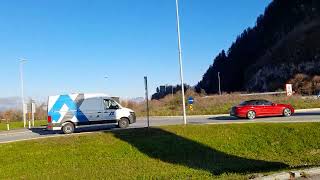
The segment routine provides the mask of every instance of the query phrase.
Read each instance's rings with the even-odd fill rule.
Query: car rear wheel
[[[121,118],[118,122],[118,126],[121,128],[127,128],[129,125],[129,120],[126,118]]]
[[[283,115],[286,117],[288,117],[292,115],[292,113],[290,109],[289,108],[285,108],[283,111]]]
[[[247,116],[247,118],[251,120],[254,119],[255,119],[256,115],[257,114],[253,111],[248,111]]]
[[[73,124],[74,123],[69,122],[65,124],[62,128],[63,133],[65,134],[69,134],[73,133],[75,128]]]

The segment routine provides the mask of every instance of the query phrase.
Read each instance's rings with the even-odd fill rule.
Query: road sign
[[[193,97],[189,97],[188,99],[188,103],[191,104],[195,103],[194,102],[194,98]]]
[[[189,104],[189,108],[192,112],[193,110],[193,105],[191,104]]]
[[[292,96],[293,95],[292,84],[286,84],[286,92],[287,96]]]

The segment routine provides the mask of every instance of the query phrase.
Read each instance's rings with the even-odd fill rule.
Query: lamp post
[[[176,19],[177,27],[178,45],[179,60],[180,70],[180,76],[181,84],[182,94],[183,112],[183,116],[184,124],[186,124],[187,123],[186,114],[185,100],[184,85],[183,68],[182,55],[181,44],[180,29],[179,12],[179,7],[178,0],[176,0]]]
[[[25,59],[20,59],[19,61],[20,69],[20,73],[21,89],[21,93],[22,107],[23,117],[24,127],[26,127],[26,114],[25,110],[26,110],[25,106],[24,97],[24,88],[23,73],[23,64],[28,61]]]

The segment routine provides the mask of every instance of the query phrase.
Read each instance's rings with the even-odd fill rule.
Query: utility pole
[[[180,67],[180,76],[181,84],[182,94],[183,112],[183,116],[184,124],[187,124],[186,114],[185,99],[184,86],[183,69],[182,55],[181,44],[180,29],[179,12],[179,7],[178,0],[176,0],[176,18],[177,26],[178,44],[179,61]]]
[[[28,60],[22,59],[19,60],[20,68],[20,72],[21,88],[21,95],[22,105],[23,117],[24,127],[26,127],[26,114],[25,110],[26,112],[24,97],[24,88],[23,73],[23,64]]]
[[[146,75],[144,78],[145,85],[145,89],[146,103],[147,117],[147,125],[149,129],[150,125],[150,120],[149,115],[150,117],[149,112],[149,99],[148,95],[149,97],[148,92],[148,80]]]
[[[173,90],[173,85],[172,84],[171,89],[172,99],[173,97],[173,93],[174,95]]]
[[[218,81],[219,91],[219,95],[221,95],[221,87],[220,76],[220,72],[218,72]]]

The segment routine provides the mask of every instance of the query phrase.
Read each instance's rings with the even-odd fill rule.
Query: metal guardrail
[[[258,93],[254,93],[242,94],[238,94],[236,95],[243,96],[252,96],[267,95],[273,95],[286,94],[286,91],[281,91],[279,92],[270,92]],[[205,96],[202,98],[209,98],[212,96]],[[217,96],[216,94],[215,96]]]
[[[286,91],[283,91],[279,92],[271,92],[257,93],[244,94],[240,94],[240,96],[251,96],[266,95],[275,95],[282,94],[286,94]]]

